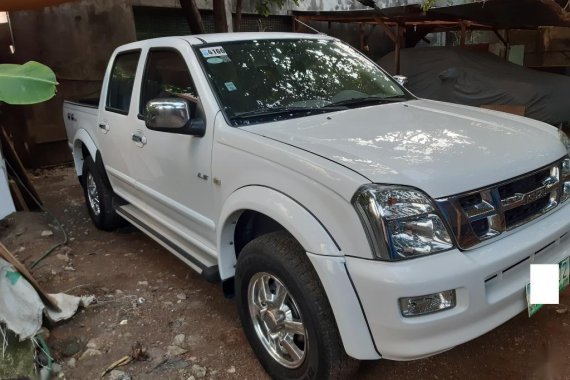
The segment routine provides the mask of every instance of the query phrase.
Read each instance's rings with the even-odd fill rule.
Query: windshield
[[[233,125],[243,125],[306,116],[313,114],[411,99],[413,97],[407,93],[377,66],[352,48],[338,41],[309,39],[284,39],[282,40],[258,40],[223,43],[197,48],[199,57],[226,114]]]

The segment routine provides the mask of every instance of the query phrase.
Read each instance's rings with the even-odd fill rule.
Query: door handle
[[[132,141],[134,141],[137,146],[142,147],[147,144],[147,140],[142,131],[138,131],[132,134]]]
[[[110,128],[108,127],[110,126],[105,123],[101,123],[98,125],[100,129],[101,129],[103,133],[107,133],[108,132]]]

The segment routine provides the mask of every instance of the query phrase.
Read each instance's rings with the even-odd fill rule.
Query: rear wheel
[[[97,168],[91,157],[87,156],[84,161],[82,175],[84,195],[89,214],[93,222],[99,229],[106,230],[112,230],[118,227],[122,222],[121,217],[115,211],[116,203],[116,198],[111,188],[105,182],[102,175]]]
[[[285,232],[276,232],[261,236],[246,245],[239,256],[236,271],[236,290],[238,310],[245,333],[261,363],[272,378],[281,379],[335,379],[346,378],[357,369],[358,361],[351,358],[345,353],[330,305],[317,275],[308,259],[304,250],[293,237]]]

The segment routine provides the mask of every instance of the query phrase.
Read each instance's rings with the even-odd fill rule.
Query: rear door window
[[[140,56],[140,51],[132,52],[121,53],[116,56],[111,73],[107,95],[106,108],[109,111],[115,112],[123,114],[128,114],[131,100],[136,71]]]

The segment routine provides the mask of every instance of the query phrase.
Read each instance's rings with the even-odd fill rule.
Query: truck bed
[[[64,101],[63,110],[63,116],[70,148],[72,148],[79,130],[83,129],[91,136],[93,137],[96,130],[98,119],[98,109],[99,99],[84,99],[82,100],[68,100]]]

